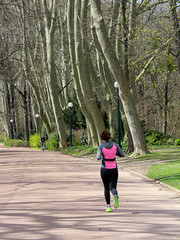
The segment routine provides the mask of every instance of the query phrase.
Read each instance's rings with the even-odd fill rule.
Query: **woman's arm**
[[[121,148],[120,148],[118,144],[115,144],[117,148],[117,152],[116,155],[122,157],[126,156],[125,155]]]
[[[102,148],[103,147],[99,146],[97,152],[97,154],[96,159],[99,160],[101,159],[102,155]]]

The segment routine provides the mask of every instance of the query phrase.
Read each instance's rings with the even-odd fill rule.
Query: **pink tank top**
[[[108,149],[104,147],[102,148],[102,152],[104,156],[105,167],[108,169],[112,169],[118,167],[116,166],[116,162],[115,160],[113,161],[106,161],[106,159],[111,160],[109,159],[114,159],[116,158],[116,154],[117,148],[114,143],[112,147],[113,148]]]

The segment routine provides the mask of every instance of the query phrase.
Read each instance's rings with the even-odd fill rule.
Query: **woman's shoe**
[[[106,212],[111,212],[111,207],[109,205],[106,210]]]
[[[116,194],[114,197],[114,204],[113,206],[116,210],[119,206],[119,202],[118,197]]]

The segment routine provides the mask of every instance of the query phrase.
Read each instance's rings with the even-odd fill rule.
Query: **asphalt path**
[[[79,240],[84,239],[93,240],[97,239],[148,240],[169,240],[180,239],[180,197],[179,193],[165,188],[159,184],[155,184],[139,176],[121,168],[119,163],[119,174],[118,187],[120,206],[118,209],[112,209],[112,213],[105,213],[106,206],[104,198],[103,188],[99,173],[100,171],[100,163],[94,159],[69,156],[56,152],[33,150],[26,148],[5,148],[0,145],[0,240],[27,240],[31,239],[40,240]]]

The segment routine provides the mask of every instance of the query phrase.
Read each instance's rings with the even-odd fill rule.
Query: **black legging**
[[[114,195],[118,195],[116,188],[117,186],[118,174],[118,170],[117,168],[113,169],[111,169],[101,168],[101,176],[104,186],[104,191],[105,199],[107,204],[110,204],[110,190],[113,195],[114,197]]]

